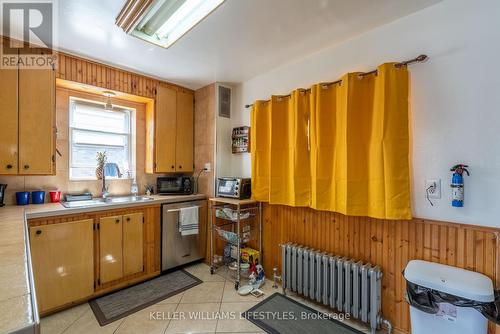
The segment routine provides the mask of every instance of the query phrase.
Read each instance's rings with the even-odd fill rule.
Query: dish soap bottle
[[[132,183],[131,186],[131,190],[130,188],[131,195],[136,196],[138,196],[138,186],[135,178],[134,178]]]

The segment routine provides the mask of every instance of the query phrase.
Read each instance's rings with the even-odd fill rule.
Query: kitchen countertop
[[[139,206],[144,206],[157,204],[181,202],[204,199],[208,198],[202,194],[194,194],[192,195],[170,195],[166,196],[158,195],[147,196],[153,199],[149,201],[141,201],[129,203],[108,203],[110,204],[73,208],[65,208],[61,203],[49,203],[41,205],[30,205],[26,207],[26,214],[28,219],[56,216],[71,214],[75,214],[87,212],[91,212],[104,211],[114,209],[125,208]]]
[[[167,196],[153,195],[151,201],[131,203],[117,203],[104,205],[75,208],[66,208],[59,203],[48,203],[39,205],[17,206],[6,206],[0,208],[0,333],[7,333],[25,329],[27,333],[33,333],[39,325],[38,312],[34,306],[36,302],[34,296],[34,283],[31,278],[31,262],[27,239],[26,219],[101,211],[122,208],[189,201],[206,199],[206,195],[197,194],[193,195],[181,195]]]

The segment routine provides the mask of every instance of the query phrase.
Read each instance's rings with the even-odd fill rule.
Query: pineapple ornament
[[[102,180],[103,179],[104,171],[104,167],[106,163],[107,159],[106,151],[102,151],[104,152],[97,152],[96,161],[97,159],[97,165],[95,173],[98,180]]]

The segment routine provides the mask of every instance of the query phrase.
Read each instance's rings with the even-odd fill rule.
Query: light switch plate
[[[429,198],[430,199],[440,199],[441,197],[441,180],[439,179],[427,179],[425,185],[425,196]]]

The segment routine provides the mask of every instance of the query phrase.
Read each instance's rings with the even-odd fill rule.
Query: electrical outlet
[[[210,172],[211,170],[211,163],[205,163],[204,168],[205,172]]]
[[[439,179],[427,179],[425,185],[425,194],[427,198],[432,199],[440,199],[441,197],[441,180]]]

